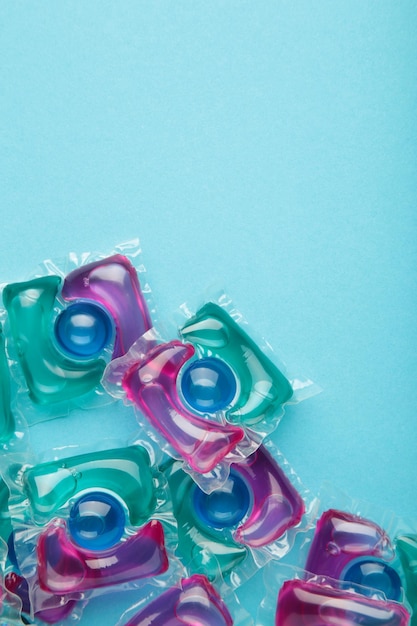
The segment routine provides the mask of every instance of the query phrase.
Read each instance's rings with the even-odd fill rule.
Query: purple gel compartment
[[[261,547],[274,541],[283,535],[286,531],[299,523],[305,511],[304,501],[278,464],[265,447],[262,446],[242,463],[233,464],[234,470],[248,486],[251,492],[252,505],[250,514],[243,524],[237,528],[234,537],[236,541],[254,548]]]
[[[116,335],[112,358],[117,358],[126,353],[135,341],[151,328],[152,324],[135,268],[125,256],[117,254],[108,258],[85,265],[69,273],[65,279],[62,289],[62,296],[66,301],[86,300],[95,302],[103,307],[112,316],[116,329]]]
[[[89,590],[159,575],[168,569],[168,559],[164,544],[164,533],[162,525],[159,521],[153,520],[138,530],[131,536],[115,545],[104,550],[86,550],[74,544],[70,537],[64,520],[56,519],[40,534],[37,549],[38,573],[41,588],[48,592],[64,594]]]
[[[35,580],[32,581],[31,602],[28,582],[21,574],[17,560],[14,543],[14,535],[12,528],[7,506],[8,501],[9,491],[3,482],[3,487],[1,494],[0,518],[2,522],[0,536],[5,540],[7,539],[7,573],[4,578],[4,587],[21,601],[21,610],[24,616],[29,616],[33,614],[32,608],[34,607],[35,617],[47,623],[53,624],[63,619],[72,612],[78,598],[71,597],[71,598],[59,596],[42,591]]]
[[[308,555],[305,569],[312,573],[325,576],[340,581],[340,586],[346,588],[351,584],[381,591],[388,599],[397,600],[401,599],[402,590],[401,581],[397,573],[387,562],[393,559],[394,553],[390,540],[384,530],[371,521],[352,514],[331,509],[325,512],[317,523],[315,534]]]
[[[18,597],[19,597],[22,603],[22,612],[26,614],[30,614],[31,606],[30,604],[28,584],[25,578],[13,571],[7,573],[4,579],[4,584],[6,589]]]
[[[128,621],[125,626],[172,626],[233,626],[233,620],[227,608],[216,591],[205,577],[200,575],[195,575],[182,580],[179,587],[172,588],[151,602]]]
[[[278,604],[274,626],[407,626],[410,617],[407,611],[402,605],[392,602],[377,600],[326,586],[299,580],[291,580],[284,583],[279,593]]]
[[[27,581],[21,576],[15,572],[8,572],[4,579],[4,585],[7,590],[18,597],[19,597],[22,603],[22,612],[28,614],[30,613],[30,608],[29,591]]]
[[[223,425],[196,415],[187,410],[179,397],[177,389],[177,380],[180,369],[194,354],[194,347],[176,341],[154,347],[145,358],[128,369],[124,375],[122,383],[129,400],[135,404],[149,420],[152,425],[188,463],[197,473],[207,473],[214,469],[235,447],[244,437],[244,432],[239,426]]]

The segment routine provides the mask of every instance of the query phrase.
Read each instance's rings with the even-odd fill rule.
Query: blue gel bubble
[[[236,380],[233,372],[229,366],[223,361],[216,358],[209,357],[194,361],[184,369],[181,381],[181,391],[186,401],[191,407],[200,412],[215,412],[228,406],[234,398],[236,391]]]
[[[378,559],[366,558],[360,558],[351,563],[345,570],[342,576],[344,581],[372,589],[381,591],[388,600],[400,601],[402,593],[402,587],[401,580],[397,572],[383,561]]]
[[[97,492],[93,492],[82,497],[77,500],[72,507],[68,522],[68,526],[70,534],[74,542],[82,548],[90,550],[105,550],[112,547],[118,543],[124,532],[125,524],[125,513],[122,506],[117,499],[108,494]]]
[[[231,472],[228,479],[224,485],[219,489],[207,494],[195,486],[193,498],[194,510],[197,517],[207,525],[215,528],[230,527],[237,525],[247,513],[250,503],[250,494],[248,488],[243,480],[237,475]]]
[[[78,357],[91,357],[101,352],[111,339],[113,328],[111,319],[107,312],[100,306],[96,304],[88,302],[78,302],[70,305],[63,311],[58,316],[55,323],[55,335],[58,342],[62,349],[67,352]]]

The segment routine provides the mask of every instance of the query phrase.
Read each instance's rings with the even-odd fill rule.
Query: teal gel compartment
[[[173,498],[174,513],[178,523],[179,550],[185,564],[192,562],[194,569],[205,573],[209,580],[214,580],[219,573],[225,576],[231,573],[247,556],[248,550],[245,546],[240,545],[224,532],[223,527],[231,527],[239,522],[246,513],[249,502],[249,494],[238,494],[237,499],[240,503],[239,508],[234,514],[229,505],[235,504],[236,496],[231,492],[234,482],[232,478],[219,493],[214,492],[208,495],[201,491],[188,474],[182,471],[180,462],[176,461],[169,464],[165,471]],[[231,486],[229,497],[227,496],[228,483]]]
[[[8,505],[9,495],[9,490],[7,485],[4,480],[0,476],[0,538],[7,544],[10,536],[12,532],[12,525]]]
[[[253,426],[265,420],[269,421],[292,396],[293,391],[289,381],[239,325],[219,306],[209,301],[183,327],[180,331],[182,339],[193,344],[198,355],[206,359],[218,359],[225,363],[235,374],[238,384],[238,394],[230,408],[226,410],[226,417],[229,422],[245,426]],[[218,391],[221,398],[224,394],[224,376],[219,376],[217,379],[222,388]],[[193,407],[202,411],[205,407],[199,407],[196,401]],[[190,403],[190,396],[186,389],[185,397]]]
[[[56,515],[59,509],[71,499],[87,490],[108,492],[115,494],[124,502],[128,510],[130,522],[133,526],[138,526],[148,521],[156,506],[156,498],[153,481],[153,476],[147,451],[141,446],[128,447],[90,453],[56,461],[40,464],[30,468],[24,474],[23,483],[24,491],[29,500],[35,523],[42,524]]]
[[[0,326],[0,443],[4,443],[8,441],[12,435],[15,429],[15,420],[11,408],[11,401],[10,378],[9,369],[5,352],[5,348],[4,335]]]
[[[396,544],[396,548],[399,555],[404,572],[406,581],[406,593],[407,599],[413,609],[411,621],[411,626],[417,626],[417,535],[405,535],[397,538]]]
[[[8,313],[12,336],[23,371],[31,399],[40,405],[69,400],[89,392],[99,384],[106,364],[103,359],[87,360],[77,360],[61,353],[56,347],[52,339],[53,333],[53,315],[56,298],[61,282],[60,276],[51,275],[20,283],[8,284],[5,288],[3,294],[4,305]]]

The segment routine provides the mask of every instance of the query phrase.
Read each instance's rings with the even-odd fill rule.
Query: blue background
[[[398,515],[417,518],[416,417],[417,337],[416,333],[417,67],[417,6],[414,0],[228,1],[167,1],[5,2],[0,5],[1,282],[25,279],[43,258],[60,258],[72,250],[110,252],[115,244],[139,235],[156,303],[162,315],[169,315],[185,300],[199,296],[212,281],[222,284],[256,331],[265,336],[291,369],[310,375],[323,389],[323,393],[288,411],[273,438],[308,488],[316,492],[325,479],[352,495],[394,510]],[[33,428],[33,443],[40,448],[97,436],[94,423],[69,418]],[[81,624],[113,625],[127,603],[123,597],[94,603],[87,609]],[[122,437],[135,429],[127,410],[99,431]],[[245,601],[255,613],[263,585],[256,579]]]

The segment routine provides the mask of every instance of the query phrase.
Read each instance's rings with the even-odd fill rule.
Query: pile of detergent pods
[[[129,597],[118,626],[222,626],[255,624],[266,626],[406,626],[417,612],[417,533],[397,519],[378,523],[351,502],[343,509],[311,494],[269,439],[289,402],[294,404],[314,394],[317,387],[307,378],[289,373],[265,341],[257,339],[225,293],[195,307],[182,306],[171,336],[164,336],[157,321],[138,240],[119,245],[110,255],[72,254],[62,263],[45,261],[32,279],[3,285],[0,339],[0,624],[76,624],[90,599],[108,593]],[[98,413],[109,403],[126,405],[138,430],[137,438],[118,447],[97,436],[92,446],[61,446],[39,459],[29,443],[28,433],[40,421],[70,418],[76,409]],[[266,573],[263,598],[258,598],[259,616],[250,616],[238,599],[239,591],[262,567]]]

